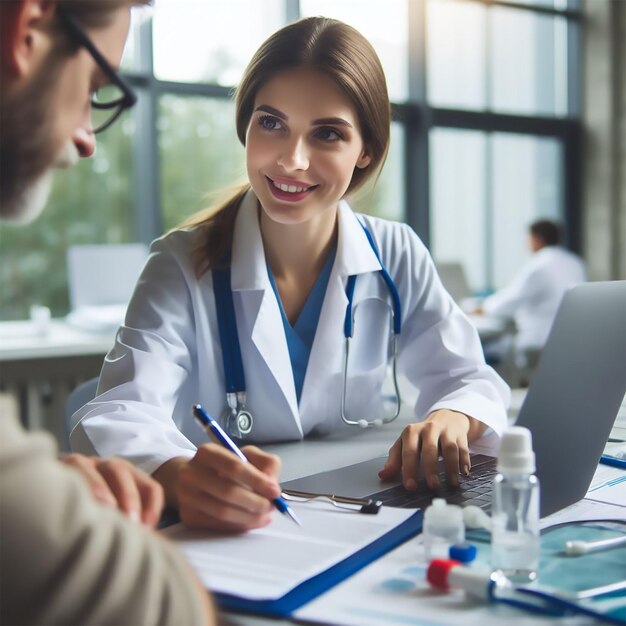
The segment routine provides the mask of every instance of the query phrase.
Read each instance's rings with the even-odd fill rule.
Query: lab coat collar
[[[261,290],[271,289],[267,272],[264,250],[258,216],[258,201],[253,191],[249,190],[242,201],[235,224],[234,230],[231,273],[232,291]],[[338,213],[338,243],[333,273],[342,276],[356,275],[380,270],[381,266],[372,249],[360,223],[359,217],[354,213],[346,201],[342,200],[339,204]]]
[[[231,287],[233,291],[264,290],[271,287],[267,273],[263,243],[258,218],[258,202],[255,193],[250,189],[242,200],[235,223],[234,230],[231,269]]]
[[[338,244],[335,263],[335,272],[342,276],[356,275],[380,270],[381,266],[373,250],[361,225],[361,220],[352,210],[346,201],[342,200],[339,205],[338,216],[339,227],[338,232]]]
[[[242,315],[237,320],[245,320],[245,333],[251,333],[251,339],[277,382],[288,404],[295,422],[302,435],[302,429],[298,412],[298,403],[286,338],[283,328],[280,309],[269,280],[258,216],[258,201],[253,191],[249,190],[243,199],[239,209],[234,228],[231,270],[231,288],[233,292],[241,292]]]

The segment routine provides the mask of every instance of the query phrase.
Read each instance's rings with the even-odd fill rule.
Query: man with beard
[[[59,462],[52,438],[44,434],[27,434],[12,415],[0,415],[0,624],[157,624],[209,624],[214,618],[208,596],[176,551],[152,531],[163,507],[163,494],[157,483],[125,461],[69,455]],[[146,4],[150,0],[0,0],[0,218],[16,220],[31,220],[44,208],[50,185],[51,168],[73,166],[79,158],[91,156],[95,149],[94,132],[111,124],[124,109],[132,105],[136,97],[117,72],[128,31],[131,5]],[[98,100],[98,89],[113,82],[123,96],[109,103]],[[109,115],[103,127],[93,129],[91,109],[93,105]]]

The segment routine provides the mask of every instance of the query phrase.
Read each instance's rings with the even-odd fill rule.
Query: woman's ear
[[[49,26],[54,18],[57,4],[57,0],[22,0],[6,3],[0,0],[4,6],[2,8],[2,18],[0,24],[1,39],[2,71],[15,78],[21,78],[32,73],[47,53],[51,45],[49,34]]]
[[[367,167],[371,162],[371,158],[364,149],[356,163],[356,167],[360,169],[363,169]]]

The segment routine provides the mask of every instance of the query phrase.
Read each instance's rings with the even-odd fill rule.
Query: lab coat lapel
[[[240,297],[243,327],[264,360],[281,389],[290,408],[294,419],[300,428],[297,399],[290,359],[279,306],[268,277],[262,239],[258,222],[257,199],[253,192],[249,191],[242,202],[235,225],[231,270],[231,286],[235,297]]]
[[[336,254],[308,363],[300,404],[300,412],[303,416],[309,411],[315,411],[316,399],[323,395],[324,384],[320,385],[321,377],[335,375],[340,372],[343,366],[344,324],[348,301],[345,290],[349,275],[357,275],[374,272],[380,270],[380,265],[356,216],[346,202],[342,201],[339,206],[338,219],[338,237]]]

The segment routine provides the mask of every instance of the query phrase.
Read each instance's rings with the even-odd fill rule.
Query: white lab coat
[[[580,257],[560,247],[548,245],[534,253],[508,286],[485,299],[482,306],[485,313],[489,315],[508,317],[515,319],[517,329],[516,348],[521,354],[528,349],[541,349],[546,341],[563,296],[568,289],[586,280],[585,267]]]
[[[191,406],[199,401],[211,415],[220,416],[225,406],[225,389],[221,351],[210,270],[197,281],[190,253],[197,239],[193,230],[173,232],[155,241],[114,346],[105,359],[97,396],[73,416],[72,449],[125,457],[150,473],[173,456],[190,456],[208,439],[191,417]],[[257,443],[296,440],[311,434],[325,434],[346,427],[339,416],[344,352],[345,287],[348,275],[358,274],[353,306],[376,294],[388,301],[388,291],[379,273],[380,265],[356,216],[344,201],[339,205],[337,250],[308,363],[299,406],[279,306],[268,277],[254,194],[250,191],[243,201],[235,224],[231,273],[231,284],[248,394],[248,406],[255,418],[249,440]],[[490,427],[475,449],[492,453],[505,424],[510,389],[485,362],[476,330],[443,288],[426,248],[408,225],[361,216],[376,241],[385,264],[399,291],[403,318],[397,369],[420,391],[414,409],[419,421],[438,408],[449,408],[474,416]],[[374,396],[380,396],[380,386],[369,384],[381,374],[369,354],[383,343],[375,338],[387,333],[376,306],[355,320],[355,334],[350,354],[359,357],[350,369],[352,416],[361,417]]]

